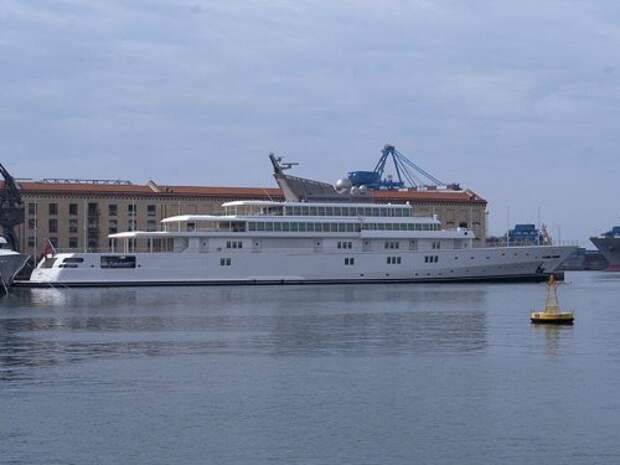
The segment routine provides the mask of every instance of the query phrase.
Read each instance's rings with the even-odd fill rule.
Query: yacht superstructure
[[[123,285],[331,283],[499,280],[523,280],[542,279],[557,268],[577,247],[543,247],[472,248],[473,233],[465,228],[443,230],[436,216],[417,216],[409,204],[331,203],[252,201],[236,201],[223,204],[224,215],[183,215],[162,219],[163,231],[134,231],[110,234],[111,248],[110,253],[55,253],[44,258],[33,272],[30,285],[98,286]]]

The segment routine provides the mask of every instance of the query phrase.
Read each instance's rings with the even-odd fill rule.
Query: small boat
[[[537,324],[563,324],[572,325],[574,321],[574,312],[561,312],[557,296],[557,286],[558,284],[552,273],[546,283],[547,289],[547,293],[545,301],[545,306],[543,311],[537,311],[531,312],[531,322]]]

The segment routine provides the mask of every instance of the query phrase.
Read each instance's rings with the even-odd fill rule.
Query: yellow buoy
[[[557,286],[558,284],[552,273],[546,283],[547,291],[544,310],[531,312],[531,322],[539,324],[573,324],[574,320],[574,316],[573,312],[561,312],[557,296]]]

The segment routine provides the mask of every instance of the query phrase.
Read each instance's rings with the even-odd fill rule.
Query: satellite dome
[[[368,193],[368,187],[366,185],[362,185],[360,186],[359,187],[359,193],[364,195]]]
[[[351,188],[352,185],[350,180],[347,178],[341,178],[343,179],[339,179],[336,183],[336,189],[341,190],[345,190]]]

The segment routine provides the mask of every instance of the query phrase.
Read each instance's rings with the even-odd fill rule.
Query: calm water
[[[535,327],[529,324],[529,311],[543,302],[544,288],[541,284],[458,284],[277,287],[150,288],[86,290],[21,290],[0,302],[0,463],[15,464],[433,464],[620,463],[620,274],[571,273],[560,291],[560,303],[577,311],[575,327]]]

